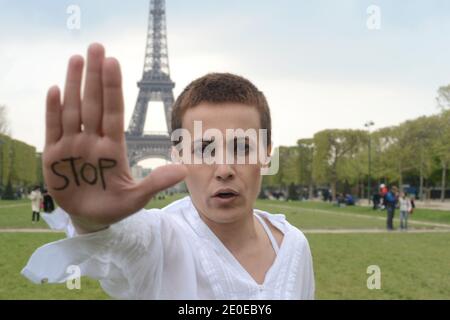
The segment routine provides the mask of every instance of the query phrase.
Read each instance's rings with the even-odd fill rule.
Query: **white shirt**
[[[28,197],[31,201],[32,211],[37,212],[41,211],[40,210],[40,206],[42,198],[40,191],[32,191]]]
[[[122,299],[299,299],[314,299],[314,278],[311,253],[307,240],[301,231],[287,222],[284,215],[274,215],[255,209],[254,214],[264,217],[285,235],[273,264],[266,274],[262,286],[257,283],[203,221],[192,203],[190,197],[185,197],[162,209],[143,210],[99,232],[83,235],[76,235],[65,212],[60,209],[58,214],[62,220],[68,221],[66,228],[69,238],[44,245],[35,251],[22,271],[23,275],[35,283],[49,282],[54,283],[63,283],[72,275],[67,271],[71,265],[79,266],[82,276],[87,276],[99,280],[102,287],[111,297]]]
[[[400,196],[399,201],[399,203],[400,211],[404,211],[407,212],[411,211],[412,206],[409,198],[401,198]]]

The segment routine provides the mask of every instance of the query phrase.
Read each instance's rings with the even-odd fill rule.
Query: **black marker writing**
[[[106,190],[106,185],[104,177],[104,170],[106,169],[110,169],[115,167],[117,163],[117,161],[112,159],[107,159],[101,158],[100,160],[99,158],[100,177],[101,177],[103,189]],[[109,162],[109,166],[107,165]]]
[[[54,189],[58,191],[63,190],[69,185],[70,181],[65,175],[61,174],[56,171],[56,166],[61,163],[58,161],[59,162],[55,162],[51,165],[51,169],[54,174],[64,179],[65,183],[62,187],[54,188]]]
[[[76,186],[81,186],[81,182],[84,182],[90,185],[95,185],[99,181],[98,177],[100,177],[102,187],[105,191],[106,189],[105,171],[113,168],[117,166],[117,161],[113,159],[101,158],[98,161],[97,166],[91,163],[87,162],[83,163],[80,168],[77,165],[76,160],[82,160],[81,156],[77,158],[71,157],[52,163],[51,168],[52,172],[56,175],[64,180],[64,184],[60,187],[53,187],[54,190],[60,191],[66,189],[70,184],[73,180]],[[67,162],[70,164],[71,172],[71,176],[62,173],[59,167],[63,162]]]
[[[96,184],[97,180],[97,170],[95,166],[89,163],[85,163],[81,168],[81,176],[83,180],[84,181],[89,184],[92,185]],[[93,179],[89,180],[87,176],[86,175],[86,169],[89,168],[92,170],[93,174]]]
[[[76,185],[79,186],[80,186],[80,184],[76,170],[75,163],[76,160],[80,160],[82,158],[78,157],[79,158],[70,157],[72,158],[63,159],[60,161],[66,162],[70,162],[70,164],[75,180]]]

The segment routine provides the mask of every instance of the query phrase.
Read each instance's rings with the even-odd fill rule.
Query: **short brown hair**
[[[270,110],[266,99],[263,93],[252,83],[243,77],[228,73],[210,73],[190,83],[182,92],[175,102],[172,110],[171,123],[171,127],[172,131],[182,128],[182,118],[187,109],[197,106],[204,102],[219,104],[220,103],[239,103],[256,107],[260,117],[260,121],[261,129],[267,129],[267,145],[271,145],[271,119]]]

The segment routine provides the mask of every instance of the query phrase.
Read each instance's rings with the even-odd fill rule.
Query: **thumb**
[[[140,190],[145,197],[151,198],[155,194],[172,186],[182,181],[186,177],[187,173],[187,169],[185,165],[179,164],[172,164],[159,167],[154,170],[145,178],[138,184],[138,190]]]

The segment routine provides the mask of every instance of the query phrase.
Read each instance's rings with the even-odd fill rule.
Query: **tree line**
[[[369,177],[369,153],[371,163],[370,178],[372,182],[371,190],[375,191],[380,183],[402,186],[406,184],[417,186],[417,196],[421,198],[429,198],[431,190],[435,188],[440,189],[440,199],[444,201],[449,178],[448,172],[450,164],[450,110],[444,107],[439,114],[428,116],[406,121],[396,126],[387,127],[371,132],[364,130],[355,130],[329,129],[318,132],[311,138],[298,140],[296,146],[282,146],[278,148],[280,159],[280,167],[277,175],[263,177],[263,187],[287,190],[292,185],[301,186],[309,190],[310,198],[314,189],[322,187],[330,188],[334,200],[338,192],[352,193],[360,197],[367,196],[368,189],[367,184]],[[450,86],[447,90],[441,92],[450,93]]]
[[[21,189],[25,191],[28,187],[36,185],[43,185],[42,163],[41,154],[37,153],[35,147],[18,140],[16,140],[5,134],[0,134],[0,190],[3,197],[10,198],[13,196],[14,191]]]

